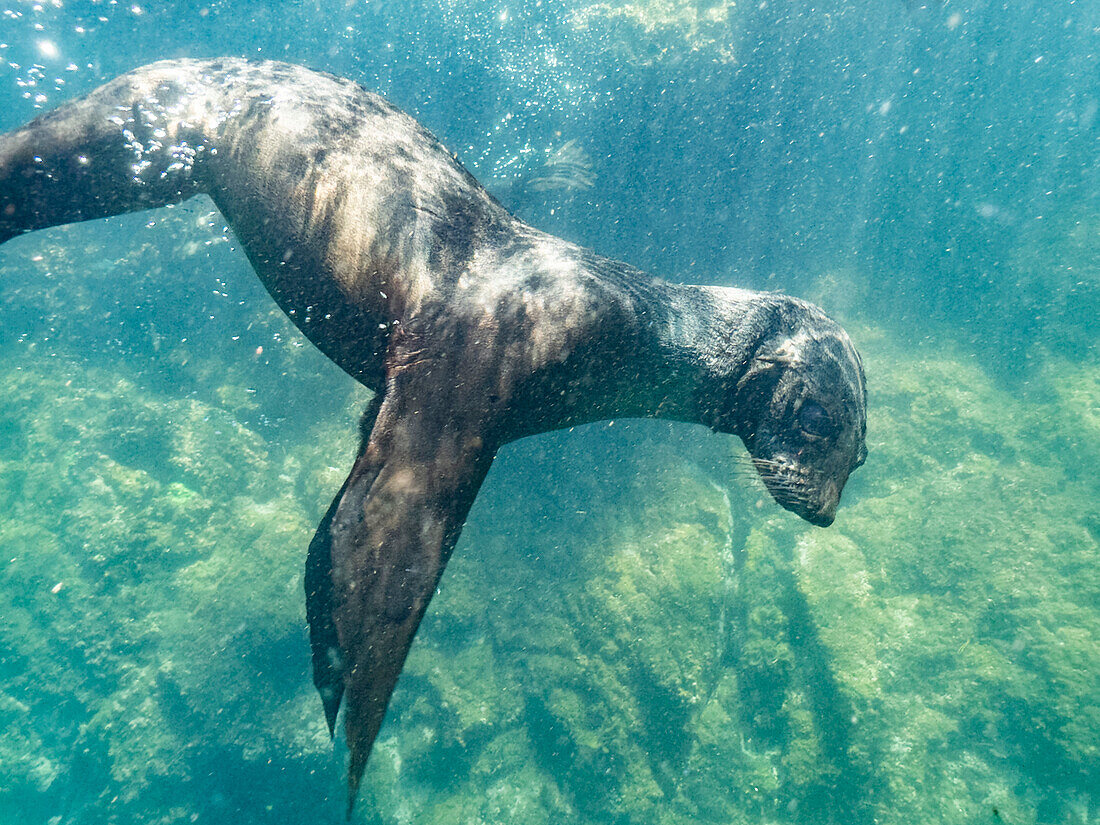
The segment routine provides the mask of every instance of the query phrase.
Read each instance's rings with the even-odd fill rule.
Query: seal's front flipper
[[[343,694],[343,669],[337,633],[332,615],[333,599],[331,572],[331,524],[346,487],[346,481],[324,515],[309,546],[305,571],[306,615],[309,626],[314,684],[321,698],[330,735],[334,736],[336,719]]]
[[[437,378],[429,393],[416,393],[407,372],[390,385],[365,450],[357,461],[330,526],[334,616],[342,660],[347,742],[349,750],[349,816],[367,759],[415,633],[434,591],[493,456],[480,409],[464,413],[457,391],[440,390]]]
[[[309,546],[304,580],[306,595],[306,615],[309,626],[314,684],[321,697],[330,734],[334,736],[336,720],[344,690],[344,673],[337,631],[333,614],[335,605],[332,580],[331,525],[344,494],[351,480],[350,475],[333,500],[321,521]],[[376,394],[367,407],[360,421],[361,438],[356,463],[365,451],[382,399],[381,394]]]

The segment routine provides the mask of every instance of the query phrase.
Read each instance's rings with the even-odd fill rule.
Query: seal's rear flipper
[[[203,64],[191,60],[149,65],[117,78],[83,97],[44,114],[19,129],[0,135],[0,243],[20,234],[40,228],[110,216],[180,202],[203,191],[194,168],[211,148],[200,120],[179,115],[181,111],[204,111],[203,107],[185,108],[196,99],[216,108],[215,98],[203,99]]]

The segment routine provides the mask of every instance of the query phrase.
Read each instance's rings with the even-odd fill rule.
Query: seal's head
[[[754,334],[752,350],[744,356],[737,378],[727,382],[724,403],[717,405],[713,428],[740,435],[767,489],[779,504],[817,526],[827,527],[833,522],[842,490],[851,472],[866,460],[866,390],[861,360],[845,331],[812,304],[777,294]]]

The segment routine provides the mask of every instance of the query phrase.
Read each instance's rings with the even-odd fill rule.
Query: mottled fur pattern
[[[363,437],[357,461],[310,544],[305,583],[316,681],[331,729],[343,700],[349,748],[349,808],[411,642],[495,452],[505,442],[541,431],[610,417],[653,416],[695,422],[742,438],[775,500],[817,525],[831,524],[847,475],[865,459],[865,390],[861,362],[845,332],[814,306],[782,295],[665,282],[531,228],[510,216],[426,130],[391,104],[347,80],[280,63],[226,59],[165,61],[141,68],[0,138],[0,242],[37,228],[155,207],[206,192],[222,211],[268,291],[303,333],[339,366],[378,394],[363,420]]]

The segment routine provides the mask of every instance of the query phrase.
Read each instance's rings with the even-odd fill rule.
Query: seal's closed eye
[[[832,435],[835,431],[835,425],[830,416],[821,405],[813,401],[806,401],[802,405],[797,414],[798,425],[802,432],[810,436],[824,438]]]

